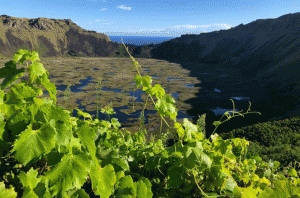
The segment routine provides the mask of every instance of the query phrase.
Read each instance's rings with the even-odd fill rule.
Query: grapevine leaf
[[[223,139],[219,137],[212,143],[214,144],[214,148],[215,150],[220,152],[223,155],[225,155],[227,151],[231,151],[232,149],[231,140],[223,140]]]
[[[139,198],[152,198],[152,195],[151,188],[149,189],[146,184],[146,183],[143,182],[145,181],[139,180],[138,182],[134,183],[134,185],[136,189],[136,197]],[[148,191],[150,190],[150,194],[151,193],[150,195]]]
[[[27,100],[32,98],[38,96],[38,93],[33,89],[29,86],[28,86],[24,83],[18,83],[20,84],[16,84],[11,87],[7,95],[6,101],[9,101],[12,105],[12,103],[21,101],[25,102],[24,99]]]
[[[37,78],[43,78],[41,77],[45,74],[47,77],[47,78],[49,77],[49,73],[48,72],[44,67],[42,63],[38,62],[35,62],[31,64],[28,69],[28,72],[30,72],[30,81],[31,83],[35,82]]]
[[[145,177],[141,177],[139,181],[139,182],[141,181],[145,184],[147,189],[146,188],[146,192],[142,197],[140,193],[137,193],[137,197],[139,197],[152,198],[153,196],[152,190],[151,189],[152,185],[150,181],[146,178]]]
[[[4,115],[1,111],[0,109],[0,140],[2,140],[3,142],[4,138],[3,140],[3,135],[5,131],[5,127],[6,123],[4,120],[4,118],[5,120]]]
[[[88,113],[83,112],[79,109],[76,108],[77,112],[77,113],[79,117],[82,116],[85,118],[89,118],[92,119],[91,115]]]
[[[17,192],[14,191],[14,188],[11,184],[9,189],[4,188],[6,187],[5,186],[4,182],[0,182],[0,197],[11,198],[17,198]]]
[[[182,123],[175,122],[174,127],[175,129],[176,127],[179,138],[183,137],[184,133],[184,130],[181,124]]]
[[[233,193],[235,196],[242,197],[256,198],[257,196],[258,191],[259,191],[258,189],[254,189],[254,188],[250,186],[251,187],[244,188],[236,186],[234,189]],[[270,197],[272,197],[271,195]]]
[[[32,124],[28,125],[27,129],[20,134],[18,139],[15,141],[13,149],[10,151],[12,152],[16,151],[14,157],[24,165],[25,165],[35,157],[38,157],[43,154],[48,154],[55,146],[56,139],[55,134],[55,122],[56,121],[52,120],[48,123],[44,123],[41,127],[41,128],[37,130],[33,130],[32,128]]]
[[[130,168],[128,163],[127,160],[120,158],[112,158],[112,161],[111,162],[116,164],[121,167],[124,171],[128,171],[127,170],[129,171]]]
[[[189,147],[185,148],[185,152],[184,152],[186,164],[189,168],[194,168],[198,165],[201,165],[203,162],[210,170],[212,162],[212,161],[209,156],[205,153],[203,152],[203,148],[201,143],[199,142],[191,142],[193,143],[189,143]]]
[[[183,125],[185,128],[185,133],[184,140],[187,141],[191,140],[192,138],[192,134],[194,135],[196,134],[198,130],[197,131],[197,126],[193,124],[186,118],[184,118],[183,121]]]
[[[237,186],[236,182],[231,178],[233,177],[228,177],[225,182],[225,186],[224,187],[225,189],[230,191],[233,192],[235,187]]]
[[[0,89],[0,104],[3,104],[4,100],[5,92],[4,91]]]
[[[185,184],[185,178],[187,178],[188,177],[184,169],[180,164],[176,163],[169,168],[168,169],[168,178],[167,185],[166,189],[172,189],[170,188],[180,187],[184,182]]]
[[[139,88],[137,87],[142,86],[142,77],[140,75],[136,75],[134,79],[136,83],[136,87]]]
[[[142,86],[143,91],[144,91],[148,92],[146,91],[151,88],[151,86],[152,80],[150,76],[144,76],[142,77],[138,75],[136,75],[134,79],[135,79],[136,85],[136,87]]]
[[[13,57],[14,62],[17,62],[15,63],[20,62],[18,63],[23,64],[26,59],[27,55],[28,57],[30,53],[29,51],[24,49],[21,49],[17,51]]]
[[[33,62],[40,61],[40,59],[38,53],[39,52],[33,51],[32,51],[28,57],[27,55],[27,59],[31,60]]]
[[[165,91],[161,86],[160,84],[155,84],[155,86],[151,88],[151,92],[150,90],[151,93],[149,94],[154,95],[157,97],[155,98],[159,98],[161,99],[164,94],[165,96]]]
[[[118,119],[116,118],[112,118],[111,121],[111,123],[115,129],[118,129],[121,125],[118,121]]]
[[[206,114],[202,114],[198,119],[197,121],[198,131],[199,132],[203,133],[205,135],[206,134],[205,129],[205,122]]]
[[[1,84],[1,89],[3,90],[9,86],[20,77],[22,77],[24,73],[25,69],[24,68],[18,69],[17,70],[16,63],[12,61],[8,61],[10,62],[5,63],[5,67],[0,69],[0,76],[1,78],[5,77],[5,78]]]
[[[116,178],[116,184],[114,185],[118,186],[119,184],[120,179],[125,176],[123,171],[119,171],[118,173],[117,171]]]
[[[22,171],[20,172],[19,177],[20,180],[23,186],[23,187],[27,187],[32,190],[35,188],[40,181],[42,179],[38,178],[37,179],[38,171],[32,168],[26,173]]]
[[[113,166],[110,164],[107,165],[103,168],[102,169],[98,162],[93,164],[92,167],[90,175],[92,183],[92,188],[95,189],[96,189],[95,194],[100,195],[101,198],[109,198],[109,197],[112,193],[114,189],[114,186],[117,180],[115,172]]]
[[[84,147],[88,150],[92,157],[93,158],[95,158],[96,150],[95,142],[95,138],[96,134],[94,130],[85,123],[79,127],[79,128],[76,133],[77,133],[79,139]]]
[[[45,72],[42,77],[37,79],[37,83],[38,85],[40,84],[46,88],[50,96],[51,100],[53,100],[56,105],[56,93],[57,93],[55,84],[50,82],[50,81],[46,75]]]
[[[158,112],[160,115],[165,116],[170,116],[171,119],[175,120],[177,115],[177,112],[174,104],[175,102],[174,98],[173,98],[169,95],[165,95],[160,99],[158,99],[156,105],[155,103],[155,108]]]
[[[116,197],[128,198],[135,197],[136,193],[136,189],[134,187],[133,181],[131,177],[131,176],[127,175],[129,176],[122,177],[119,182],[119,184],[117,190]]]
[[[296,170],[293,168],[289,168],[288,170],[288,174],[292,177],[298,177]]]
[[[69,153],[64,155],[61,160],[51,171],[46,173],[46,175],[42,178],[43,182],[44,180],[48,180],[51,187],[50,190],[53,190],[53,193],[56,194],[60,192],[65,192],[71,189],[75,188],[80,189],[81,187],[85,182],[89,172],[90,172],[91,161],[89,156],[85,153],[83,152],[79,152],[81,153],[75,154]]]

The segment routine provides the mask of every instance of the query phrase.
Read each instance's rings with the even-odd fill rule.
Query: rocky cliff
[[[285,110],[285,116],[290,115],[299,115],[300,105],[299,95],[300,69],[300,13],[287,14],[274,19],[260,19],[245,25],[242,24],[236,27],[226,30],[216,31],[209,33],[202,33],[198,35],[183,35],[179,38],[164,42],[158,45],[151,50],[151,57],[173,61],[185,61],[214,64],[218,64],[225,68],[231,68],[243,75],[256,80],[262,85],[263,89],[257,90],[253,87],[253,92],[257,92],[256,96],[251,97],[251,110],[254,106],[263,109],[268,109],[274,112],[281,110]]]
[[[0,55],[11,58],[16,51],[22,48],[32,51],[37,51],[41,57],[48,56],[65,56],[69,55],[76,56],[93,56],[106,57],[117,54],[123,56],[127,56],[127,52],[120,53],[122,44],[112,43],[108,36],[104,34],[86,30],[78,26],[69,19],[62,19],[64,20],[56,19],[41,18],[33,19],[12,17],[5,15],[0,15]],[[134,46],[129,46],[129,51],[133,53]]]

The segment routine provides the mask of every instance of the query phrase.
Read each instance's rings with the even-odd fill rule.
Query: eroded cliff
[[[107,57],[119,51],[121,44],[111,42],[111,41],[107,35],[93,31],[86,30],[80,27],[69,19],[58,19],[40,18],[34,19],[13,17],[5,15],[0,15],[0,54],[5,57],[12,57],[15,52],[20,49],[26,49],[32,51],[37,51],[41,57],[48,56],[64,56],[68,55],[79,56],[92,56]],[[132,52],[135,47],[129,45],[129,51]]]

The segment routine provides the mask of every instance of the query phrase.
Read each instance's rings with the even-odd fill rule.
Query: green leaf
[[[46,173],[46,174],[42,179],[42,183],[46,180],[50,181],[49,182],[49,185],[52,186],[50,189],[55,194],[62,192],[65,192],[74,188],[80,189],[83,185],[85,182],[89,172],[90,172],[91,162],[90,157],[84,152],[77,152],[77,154],[75,154],[69,153],[64,155],[61,160],[51,171]]]
[[[181,124],[182,123],[175,122],[174,124],[174,128],[178,129],[177,130],[177,131],[179,138],[183,137],[184,135],[184,130]]]
[[[100,195],[101,198],[109,198],[112,193],[114,189],[114,185],[115,185],[117,180],[115,172],[113,166],[110,164],[106,165],[103,169],[98,163],[94,163],[92,167],[92,169],[90,175],[92,183],[92,188],[95,189],[96,189],[95,194]]]
[[[197,126],[195,125],[186,118],[184,118],[183,121],[183,125],[185,128],[185,133],[184,140],[186,141],[190,141],[192,139],[192,135],[195,136],[195,135],[198,131]]]
[[[48,71],[44,68],[43,64],[38,62],[35,62],[31,64],[28,69],[28,72],[30,72],[30,83],[31,83],[35,82],[37,78],[43,78],[41,77],[45,74],[47,77],[48,79],[49,75]]]
[[[112,158],[112,161],[110,162],[117,164],[119,166],[124,170],[122,171],[129,171],[130,169],[130,167],[127,161],[127,160],[120,158]]]
[[[223,140],[222,138],[218,137],[218,139],[217,137],[213,143],[214,147],[215,150],[220,152],[223,155],[225,155],[227,151],[231,151],[232,149],[231,141],[230,139],[228,140]]]
[[[127,175],[127,176],[121,178],[119,182],[119,184],[116,190],[117,190],[115,197],[126,198],[128,198],[135,197],[136,193],[136,189],[134,188],[133,181],[131,177],[132,176]]]
[[[88,113],[83,112],[79,109],[76,108],[78,116],[78,117],[83,116],[84,118],[88,118],[92,119],[91,115]]]
[[[43,76],[42,77],[37,79],[37,82],[38,86],[40,84],[46,88],[49,93],[51,100],[55,101],[54,102],[55,105],[56,103],[56,87],[54,83],[51,83],[46,75],[47,74],[43,74]]]
[[[123,171],[119,171],[118,173],[117,171],[116,178],[116,184],[114,185],[118,186],[119,184],[120,179],[125,176],[124,172]]]
[[[161,99],[164,94],[165,96],[165,91],[161,86],[160,84],[155,84],[155,86],[151,88],[151,92],[150,90],[151,95],[155,95],[157,97],[155,98],[159,98]]]
[[[11,104],[13,103],[17,103],[21,101],[25,102],[25,100],[28,100],[33,98],[34,97],[38,96],[38,94],[33,88],[29,86],[24,83],[20,83],[12,86],[8,92],[6,100],[10,102]]]
[[[118,120],[117,118],[112,118],[111,121],[111,123],[115,129],[118,129],[121,125]]]
[[[135,182],[136,192],[136,197],[139,198],[145,198],[149,196],[147,196],[147,192],[148,190],[146,184],[142,181],[140,179],[136,184]]]
[[[140,177],[139,183],[140,181],[142,182],[146,185],[147,191],[146,189],[144,194],[139,193],[139,191],[138,189],[137,196],[137,197],[152,198],[153,196],[152,190],[151,189],[152,185],[148,179],[144,177],[142,177],[141,179]]]
[[[17,198],[17,192],[14,191],[14,188],[11,184],[8,190],[7,188],[6,190],[4,182],[0,182],[0,197],[11,198]]]
[[[170,116],[171,119],[175,120],[177,115],[177,112],[174,104],[175,102],[174,98],[173,98],[169,95],[165,95],[160,99],[158,99],[156,105],[155,103],[155,108],[158,112],[160,115],[165,116]]]
[[[13,57],[14,62],[20,62],[20,64],[23,64],[26,59],[27,55],[28,57],[30,53],[29,51],[24,49],[21,49],[17,51]]]
[[[14,146],[12,150],[10,151],[12,152],[16,151],[14,157],[24,165],[25,165],[35,157],[39,157],[43,154],[48,154],[55,146],[56,139],[55,134],[56,136],[55,129],[55,122],[56,121],[52,120],[48,123],[44,123],[41,127],[40,129],[34,130],[32,128],[32,124],[28,125],[27,129],[20,134],[18,139],[14,142]]]
[[[206,114],[202,114],[198,119],[197,121],[198,131],[199,132],[203,133],[205,135],[206,134],[205,127],[205,122]]]
[[[20,172],[19,177],[20,180],[23,186],[24,189],[25,187],[31,189],[29,190],[33,190],[36,187],[39,182],[40,182],[41,178],[37,178],[38,172],[38,171],[32,168],[26,173],[22,171]]]
[[[185,178],[187,178],[188,177],[185,171],[185,170],[179,163],[175,163],[170,167],[168,169],[168,177],[167,185],[166,189],[169,189],[179,187],[183,184],[185,183]]]
[[[142,77],[138,75],[135,76],[136,87],[142,86],[143,87],[142,90],[151,93],[148,91],[151,87],[152,80],[150,76],[144,76]]]
[[[288,174],[292,177],[298,177],[296,170],[293,168],[289,168],[288,170]]]
[[[5,78],[1,84],[1,89],[3,90],[9,86],[20,77],[23,76],[25,70],[24,68],[18,69],[17,70],[16,63],[12,61],[8,61],[10,62],[5,63],[5,67],[0,69],[0,76],[1,78],[5,77]]]
[[[202,164],[202,163],[206,165],[206,167],[210,169],[212,164],[212,160],[210,158],[207,154],[203,152],[203,148],[201,142],[194,142],[189,144],[189,147],[185,147],[184,150],[185,148],[184,156],[185,154],[185,163],[187,166],[187,167],[191,169],[196,167],[197,166]]]
[[[34,51],[33,50],[27,58],[28,59],[32,61],[33,62],[40,61],[40,59],[38,53],[39,52]]]
[[[88,151],[91,155],[94,160],[97,160],[95,155],[96,153],[95,138],[96,134],[94,130],[90,127],[89,127],[87,123],[83,123],[78,129],[76,133],[77,133],[78,137],[78,138],[82,144]]]

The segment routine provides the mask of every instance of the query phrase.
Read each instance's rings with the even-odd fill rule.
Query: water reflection
[[[167,80],[176,79],[183,79],[185,78],[179,77],[168,77]]]
[[[190,87],[195,87],[195,85],[193,84],[186,84],[185,87],[192,88]]]

